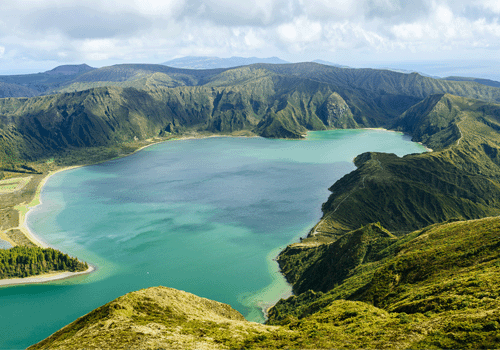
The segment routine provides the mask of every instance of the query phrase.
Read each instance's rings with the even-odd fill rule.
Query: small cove
[[[72,279],[44,284],[0,288],[1,314],[11,316],[1,318],[0,348],[25,347],[44,338],[78,317],[130,291],[160,285],[183,290],[229,304],[251,321],[263,321],[262,310],[290,291],[273,260],[282,248],[305,235],[321,216],[321,205],[329,195],[328,187],[341,177],[354,169],[352,158],[367,150],[403,154],[424,152],[424,147],[411,141],[402,134],[380,130],[337,130],[309,133],[307,140],[299,141],[252,138],[217,138],[171,141],[149,147],[131,156],[96,165],[59,173],[50,178],[42,191],[42,204],[28,213],[28,223],[32,231],[52,246],[97,266],[97,272]]]

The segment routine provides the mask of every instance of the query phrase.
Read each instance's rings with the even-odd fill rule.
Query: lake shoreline
[[[33,284],[37,284],[50,282],[68,279],[80,276],[89,274],[95,271],[96,269],[95,267],[89,264],[89,268],[87,270],[79,272],[62,271],[54,272],[21,278],[0,279],[0,287],[6,287],[18,285]]]
[[[38,185],[34,198],[28,203],[19,204],[16,208],[19,213],[19,228],[28,239],[36,245],[44,249],[50,246],[29,229],[27,222],[27,216],[33,208],[42,203],[40,198],[43,187],[51,176],[63,171],[70,170],[77,168],[106,162],[114,159],[109,159],[102,162],[63,167],[54,171],[49,172],[41,181]],[[45,283],[58,280],[71,278],[86,274],[92,273],[95,269],[92,265],[87,271],[78,273],[66,272],[52,273],[22,278],[3,280],[0,279],[0,286],[7,286],[23,284],[40,283]],[[220,134],[200,135],[191,135],[182,135],[178,138],[172,138],[164,140],[159,140],[138,148],[130,153],[118,158],[123,158],[129,156],[156,144],[163,143],[170,141],[181,141],[199,139],[226,137],[260,138],[256,135],[224,135]],[[287,291],[274,300],[265,302],[259,305],[265,318],[269,309],[280,299],[289,297],[294,294],[290,291]],[[393,130],[389,130],[382,128],[362,128],[361,130],[368,130],[394,132],[400,132]],[[280,254],[283,249],[279,249],[276,256]],[[278,272],[284,277],[280,270]]]
[[[22,203],[14,207],[19,213],[19,228],[24,235],[35,245],[41,248],[49,248],[50,246],[39,237],[32,232],[29,228],[27,224],[27,216],[30,211],[37,206],[42,203],[41,198],[41,192],[48,179],[54,175],[60,172],[70,170],[81,167],[82,166],[71,166],[67,167],[64,167],[48,173],[39,183],[33,198],[29,203]]]
[[[43,248],[57,248],[52,247],[29,229],[27,222],[27,217],[30,211],[42,203],[41,198],[41,192],[48,179],[56,174],[61,172],[92,165],[100,164],[114,159],[108,159],[101,162],[69,166],[64,166],[58,169],[49,172],[39,183],[32,199],[29,203],[24,202],[17,205],[13,208],[19,213],[19,226],[15,228],[20,230],[26,238],[36,246]],[[51,273],[21,278],[7,279],[0,279],[0,287],[4,287],[22,284],[45,283],[58,280],[67,279],[79,276],[83,274],[89,274],[95,271],[97,268],[89,264],[89,269],[84,272],[78,272],[76,273],[67,271],[55,273]],[[130,156],[138,152],[154,145],[170,141],[174,141],[198,139],[217,137],[260,137],[258,136],[247,136],[221,135],[214,134],[210,135],[188,135],[164,140],[160,140],[140,147],[130,153],[117,158]]]

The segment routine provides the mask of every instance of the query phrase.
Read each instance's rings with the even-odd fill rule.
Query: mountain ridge
[[[248,65],[256,63],[267,63],[276,64],[289,63],[277,57],[260,58],[256,57],[234,57],[227,58],[200,56],[187,56],[174,59],[161,63],[163,65],[179,68],[196,69],[230,68],[235,67]]]

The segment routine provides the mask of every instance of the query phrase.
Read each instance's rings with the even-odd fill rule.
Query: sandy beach
[[[60,172],[82,167],[87,165],[78,165],[65,167],[49,172],[38,185],[33,199],[28,203],[24,202],[15,206],[14,209],[18,211],[19,215],[19,226],[13,229],[18,229],[35,245],[42,248],[49,248],[50,246],[39,237],[32,232],[27,225],[26,218],[29,211],[41,203],[40,195],[43,187],[50,177]],[[42,283],[75,277],[84,274],[88,274],[95,271],[95,267],[90,266],[89,269],[83,272],[53,272],[45,274],[23,278],[5,279],[0,279],[0,286],[7,286],[23,284]],[[141,147],[126,156],[128,156],[158,143],[167,141],[169,140],[162,140]],[[6,241],[14,245],[16,244],[7,237]]]
[[[29,211],[41,203],[40,197],[41,191],[43,187],[49,178],[57,173],[68,170],[75,169],[81,166],[71,166],[69,167],[62,168],[55,171],[51,171],[39,184],[37,188],[34,196],[30,203],[22,203],[14,207],[19,213],[19,227],[18,227],[29,240],[36,245],[43,248],[47,248],[50,246],[44,242],[38,237],[30,231],[26,223],[26,216]]]
[[[71,278],[82,275],[88,274],[96,270],[93,266],[89,265],[89,267],[86,271],[78,272],[52,272],[50,273],[22,278],[0,279],[0,287],[12,286],[14,285],[31,284],[42,283]]]
[[[26,221],[27,213],[33,208],[40,204],[41,204],[40,194],[43,187],[50,177],[59,172],[74,169],[81,166],[71,166],[59,169],[55,171],[51,171],[39,184],[32,200],[28,203],[22,203],[14,207],[19,213],[19,227],[17,227],[32,243],[41,248],[48,248],[49,245],[33,233],[28,227]],[[89,274],[95,270],[95,267],[89,266],[88,270],[81,272],[67,272],[69,271],[55,272],[22,278],[4,279],[0,279],[0,287],[24,284],[41,283],[64,279],[70,278],[85,274]]]

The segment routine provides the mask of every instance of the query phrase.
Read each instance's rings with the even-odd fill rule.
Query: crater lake
[[[28,212],[27,222],[32,232],[49,245],[97,267],[93,274],[42,284],[23,285],[0,288],[0,348],[24,348],[45,338],[62,327],[94,309],[128,292],[159,285],[175,288],[231,305],[251,321],[263,322],[265,309],[292,292],[282,275],[274,259],[285,246],[305,236],[321,217],[321,205],[329,196],[328,188],[345,174],[355,169],[352,159],[359,154],[368,151],[394,153],[399,155],[424,152],[425,148],[401,133],[378,130],[335,130],[310,132],[305,140],[279,140],[260,138],[215,137],[202,139],[169,141],[148,147],[132,155],[103,163],[60,172],[49,178],[41,193],[42,203]]]

